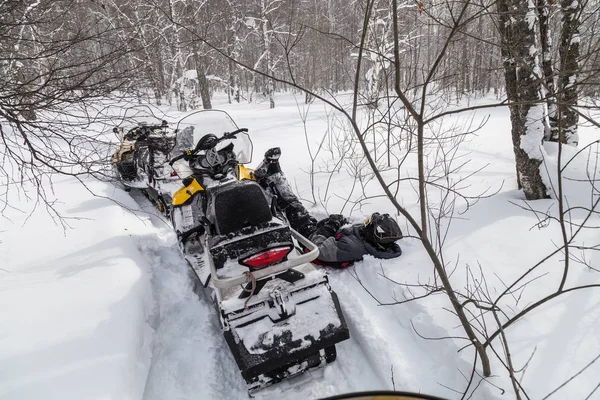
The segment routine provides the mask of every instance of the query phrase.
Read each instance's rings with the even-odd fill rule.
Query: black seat
[[[213,226],[217,235],[226,235],[233,232],[239,231],[243,228],[251,226],[255,226],[269,222],[272,218],[270,207],[263,190],[256,182],[245,180],[241,181],[236,181],[224,185],[211,188],[207,191],[208,198],[207,217]]]

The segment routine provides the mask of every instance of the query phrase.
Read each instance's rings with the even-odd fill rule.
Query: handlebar
[[[188,156],[187,152],[185,152],[180,155],[170,160],[169,165],[172,166],[175,162],[180,160]],[[188,155],[192,155],[192,152],[190,151],[189,150],[190,154]]]
[[[223,140],[227,137],[228,139],[235,138],[235,136],[239,133],[245,132],[245,133],[249,132],[247,128],[241,128],[229,133],[225,133],[222,139],[219,140]]]
[[[215,147],[221,141],[235,138],[238,133],[248,132],[248,128],[241,128],[231,132],[225,132],[221,138],[217,138],[209,148],[203,150],[208,150]],[[193,150],[188,150],[170,160],[168,165],[172,166],[176,161],[190,157],[195,156],[198,151],[201,150],[198,145],[202,142],[202,137],[196,146]]]

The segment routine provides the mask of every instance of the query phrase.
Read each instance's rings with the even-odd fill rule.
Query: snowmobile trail
[[[140,192],[132,191],[132,196],[147,214],[156,231],[156,236],[140,238],[139,248],[152,267],[153,273],[152,281],[155,303],[155,309],[150,322],[155,331],[152,348],[152,361],[146,385],[144,399],[247,398],[246,385],[224,339],[213,309],[208,301],[194,292],[188,266],[181,253],[169,224]],[[361,345],[364,340],[358,340],[352,313],[346,317],[350,328],[350,339],[337,344],[337,361],[323,368],[267,388],[254,394],[254,399],[280,399],[283,393],[288,399],[316,399],[336,394],[392,386],[388,376],[381,376]],[[342,307],[345,300],[341,297]]]
[[[152,284],[155,301],[155,310],[150,322],[155,331],[153,340],[152,361],[143,399],[225,398],[229,396],[238,397],[245,395],[246,389],[242,379],[236,376],[237,370],[233,356],[222,350],[227,348],[214,317],[214,312],[207,301],[198,297],[193,291],[192,281],[188,277],[188,266],[179,251],[176,239],[168,223],[142,194],[132,191],[132,196],[149,216],[156,231],[155,237],[145,237],[139,243],[140,250],[149,262],[153,271]]]

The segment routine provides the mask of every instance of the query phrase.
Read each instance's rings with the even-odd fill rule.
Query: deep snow
[[[0,398],[142,398],[148,399],[245,398],[244,383],[222,337],[212,307],[196,294],[171,229],[144,197],[132,192],[133,198],[117,187],[89,179],[86,184],[96,193],[109,198],[94,197],[74,179],[59,178],[53,185],[65,215],[78,217],[65,232],[39,208],[23,226],[27,214],[8,210],[10,220],[0,220]],[[382,261],[367,257],[347,271],[329,271],[331,283],[340,300],[351,331],[351,339],[338,345],[338,361],[292,385],[279,385],[259,393],[258,398],[317,398],[344,392],[373,389],[413,390],[455,399],[465,386],[474,354],[472,348],[458,352],[465,340],[426,340],[419,336],[434,338],[464,335],[455,317],[446,310],[451,306],[443,293],[400,305],[380,306],[371,295],[386,303],[409,296],[408,289],[391,281],[412,283],[432,281],[432,266],[418,240],[407,237],[400,242],[404,253],[399,259]],[[554,249],[560,238],[559,226],[552,222],[541,228],[534,214],[518,206],[526,204],[516,188],[508,109],[493,109],[477,113],[477,119],[489,115],[488,125],[464,143],[460,156],[469,161],[461,173],[464,177],[485,165],[489,166],[468,180],[470,194],[488,189],[499,194],[481,200],[453,221],[445,241],[444,256],[448,265],[457,265],[451,281],[462,290],[467,279],[467,265],[478,275],[480,265],[493,296],[498,295],[510,281]],[[506,330],[517,369],[522,367],[532,355],[522,381],[531,399],[542,398],[600,354],[598,291],[584,291],[567,295],[545,305]],[[215,106],[227,110],[240,127],[248,127],[254,142],[254,167],[270,146],[282,147],[281,167],[303,199],[312,199],[309,175],[310,160],[299,110],[292,95],[279,95],[277,108],[270,110],[267,103],[228,105],[222,96],[216,98]],[[329,184],[328,197],[310,210],[320,216],[353,208],[346,201],[354,180],[343,172],[336,174],[317,173],[314,184],[317,201]],[[539,278],[505,302],[515,312],[556,288],[561,265],[556,255],[534,276]],[[498,361],[493,359],[494,376],[481,384],[472,399],[512,398],[512,387]],[[598,383],[600,363],[595,363],[552,398],[585,399]],[[332,116],[324,106],[314,103],[307,114],[306,131],[313,154]],[[373,211],[394,211],[383,198],[373,198],[352,209],[351,220],[358,222]],[[573,264],[569,283],[599,283],[598,272]],[[402,184],[398,198],[414,214],[419,207],[411,184]],[[568,193],[571,204],[588,202],[589,193],[571,181]],[[595,129],[583,127],[580,147],[600,136]],[[556,207],[554,199],[528,203],[540,211]],[[322,151],[317,158],[318,167],[332,162],[329,153]],[[598,234],[592,229],[581,240],[598,244]],[[575,175],[585,172],[586,160],[572,166]],[[381,193],[373,181],[366,187],[369,195]],[[181,113],[169,112],[167,120],[175,122]],[[556,157],[555,148],[546,146],[546,156]],[[407,166],[406,176],[414,175],[414,167]],[[406,233],[411,233],[402,218],[398,218]],[[600,398],[600,391],[588,398]]]
[[[153,306],[150,279],[151,270],[137,249],[137,237],[147,229],[148,224],[138,216],[115,203],[111,198],[120,200],[124,206],[137,207],[136,203],[123,193],[116,193],[107,184],[90,181],[89,188],[99,195],[110,195],[111,199],[96,197],[73,178],[62,177],[54,183],[55,194],[62,203],[55,205],[59,211],[72,219],[65,220],[71,228],[66,230],[55,223],[40,204],[25,224],[24,220],[33,206],[13,196],[14,204],[25,212],[7,211],[13,223],[4,218],[0,224],[0,399],[62,399],[104,398],[137,399],[142,395],[151,355],[149,344],[153,335],[147,321]]]

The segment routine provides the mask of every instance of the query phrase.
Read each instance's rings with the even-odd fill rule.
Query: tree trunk
[[[551,4],[548,0],[537,0],[538,15],[540,30],[540,39],[542,55],[542,68],[544,76],[544,81],[548,110],[549,125],[545,137],[551,140],[557,140],[558,136],[558,130],[556,112],[556,94],[554,82],[554,69],[552,63],[552,42],[549,17]]]
[[[184,84],[182,83],[178,88],[177,92],[178,98],[178,111],[185,112],[187,111],[187,104],[185,96],[184,88]]]
[[[539,92],[539,81],[541,72],[538,55],[538,47],[536,41],[536,18],[531,17],[537,15],[533,12],[533,3],[522,0],[499,0],[497,4],[500,19],[499,28],[501,36],[501,47],[507,92],[511,116],[513,148],[515,153],[518,186],[522,188],[527,199],[531,200],[536,199],[547,198],[546,189],[540,174],[540,166],[543,160],[541,144],[544,136],[544,108]]]
[[[560,50],[560,64],[561,66],[560,77],[561,88],[560,93],[560,100],[558,105],[559,125],[559,140],[563,143],[575,146],[578,144],[578,138],[577,127],[579,116],[576,111],[578,98],[577,73],[579,69],[579,43],[580,41],[579,30],[581,10],[581,2],[576,0],[561,0],[561,6],[563,14]]]
[[[274,93],[274,84],[272,79],[268,79],[267,84],[267,91],[269,99],[270,109],[271,109],[275,108]]]
[[[228,104],[232,104],[233,84],[233,61],[231,58],[228,62],[228,79],[226,91],[227,91],[228,100]]]
[[[195,51],[194,54],[197,76],[198,86],[204,109],[212,109],[209,86],[208,81],[206,77],[206,62],[205,57],[200,55],[199,51]]]
[[[268,76],[262,77],[262,84],[260,88],[256,87],[256,80],[253,75],[253,82],[255,86],[255,90],[269,98],[270,109],[275,108],[274,91],[275,91],[274,82],[269,76],[276,76],[274,65],[273,55],[271,47],[274,32],[269,26],[270,12],[274,11],[276,7],[272,9],[273,3],[270,3],[266,0],[260,0],[260,14],[261,18],[260,23],[256,32],[260,37],[260,41],[261,53],[255,64],[255,68],[260,68],[260,65],[263,65],[263,70]]]
[[[239,73],[236,69],[236,71],[234,75],[234,88],[233,92],[235,101],[238,103],[240,103],[240,93],[241,91],[240,86],[240,82]]]

